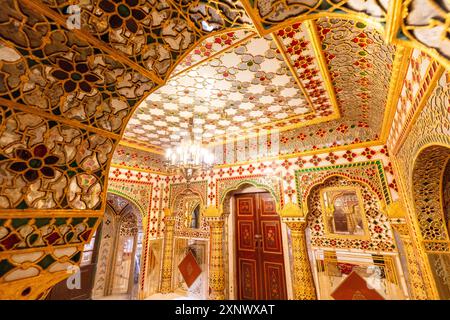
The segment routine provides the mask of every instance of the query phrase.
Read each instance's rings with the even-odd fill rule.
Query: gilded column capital
[[[305,217],[305,213],[302,209],[298,204],[291,202],[287,202],[284,206],[280,211],[279,213],[282,219],[283,218],[296,218],[300,219]]]
[[[207,219],[212,219],[221,218],[222,216],[222,210],[214,205],[207,206],[203,213],[203,216]]]
[[[206,221],[210,227],[211,228],[218,228],[222,229],[224,225],[224,219],[220,218],[207,218]]]
[[[383,207],[383,211],[385,211],[387,215],[390,219],[404,219],[406,216],[406,211],[401,201],[397,200],[389,204],[384,208]]]
[[[390,219],[390,223],[392,228],[396,231],[397,231],[400,236],[405,237],[409,237],[410,235],[408,226],[405,219]]]
[[[291,219],[285,218],[282,219],[282,220],[288,227],[291,231],[299,232],[303,232],[306,230],[307,224],[306,220],[304,219],[295,219],[289,218]]]
[[[165,230],[166,232],[168,231],[167,227],[171,227],[175,225],[175,218],[173,217],[165,217],[164,222],[165,226],[166,226]]]

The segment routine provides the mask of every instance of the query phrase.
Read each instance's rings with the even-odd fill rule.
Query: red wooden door
[[[276,211],[275,201],[269,193],[251,193],[247,194],[240,194],[235,196],[236,220],[235,230],[237,235],[236,248],[236,253],[238,288],[238,299],[243,300],[270,300],[287,299],[281,231],[280,219]]]

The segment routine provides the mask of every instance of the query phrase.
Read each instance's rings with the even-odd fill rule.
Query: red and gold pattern
[[[178,268],[184,279],[188,287],[191,287],[192,285],[200,275],[202,271],[191,251],[188,252],[188,253],[181,262],[178,266]]]
[[[384,297],[379,294],[375,289],[369,287],[368,283],[356,272],[351,272],[339,286],[331,295],[335,300],[384,300]]]

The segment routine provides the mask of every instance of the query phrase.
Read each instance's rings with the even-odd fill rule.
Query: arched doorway
[[[408,295],[406,285],[400,265],[400,259],[388,218],[381,209],[380,199],[366,184],[339,176],[332,176],[311,188],[307,200],[308,210],[306,234],[308,254],[315,283],[317,298],[323,300],[352,300],[405,299]]]
[[[202,198],[199,194],[189,189],[179,193],[174,201],[173,207],[175,219],[174,239],[173,274],[173,290],[176,294],[186,298],[195,300],[200,299],[207,299],[208,295],[208,270],[209,252],[208,248],[209,240],[209,231],[208,226],[202,214],[204,205]],[[186,262],[190,260],[198,266],[200,272],[190,272],[191,266]]]
[[[137,207],[128,200],[115,194],[108,193],[107,200],[107,207],[102,224],[100,237],[100,247],[94,284],[93,293],[93,299],[110,296],[117,298],[126,298],[136,299],[138,295],[138,288],[143,236],[141,215]]]
[[[285,251],[287,247],[282,245],[287,242],[286,229],[283,228],[277,210],[277,204],[271,193],[264,189],[255,187],[249,184],[243,184],[236,190],[231,191],[225,196],[223,204],[223,212],[225,216],[225,235],[227,239],[225,247],[225,270],[226,282],[228,282],[228,290],[227,294],[229,299],[250,300],[275,300],[288,298],[287,277],[285,258],[289,255]]]
[[[450,148],[439,145],[433,145],[425,148],[419,153],[415,161],[412,176],[412,192],[417,220],[420,230],[424,248],[427,255],[437,290],[441,299],[450,299],[450,240],[449,236],[450,188]]]

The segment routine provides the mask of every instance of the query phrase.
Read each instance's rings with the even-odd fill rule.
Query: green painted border
[[[382,193],[387,204],[390,204],[392,201],[392,197],[388,183],[386,177],[384,170],[384,166],[381,160],[377,158],[377,160],[366,161],[344,164],[333,165],[329,166],[317,167],[308,168],[295,170],[295,180],[297,196],[297,202],[300,207],[302,207],[302,193],[300,189],[299,177],[300,173],[305,172],[330,171],[332,171],[336,169],[340,169],[356,167],[363,167],[371,164],[375,164],[378,169],[378,177],[380,180],[383,189]]]

